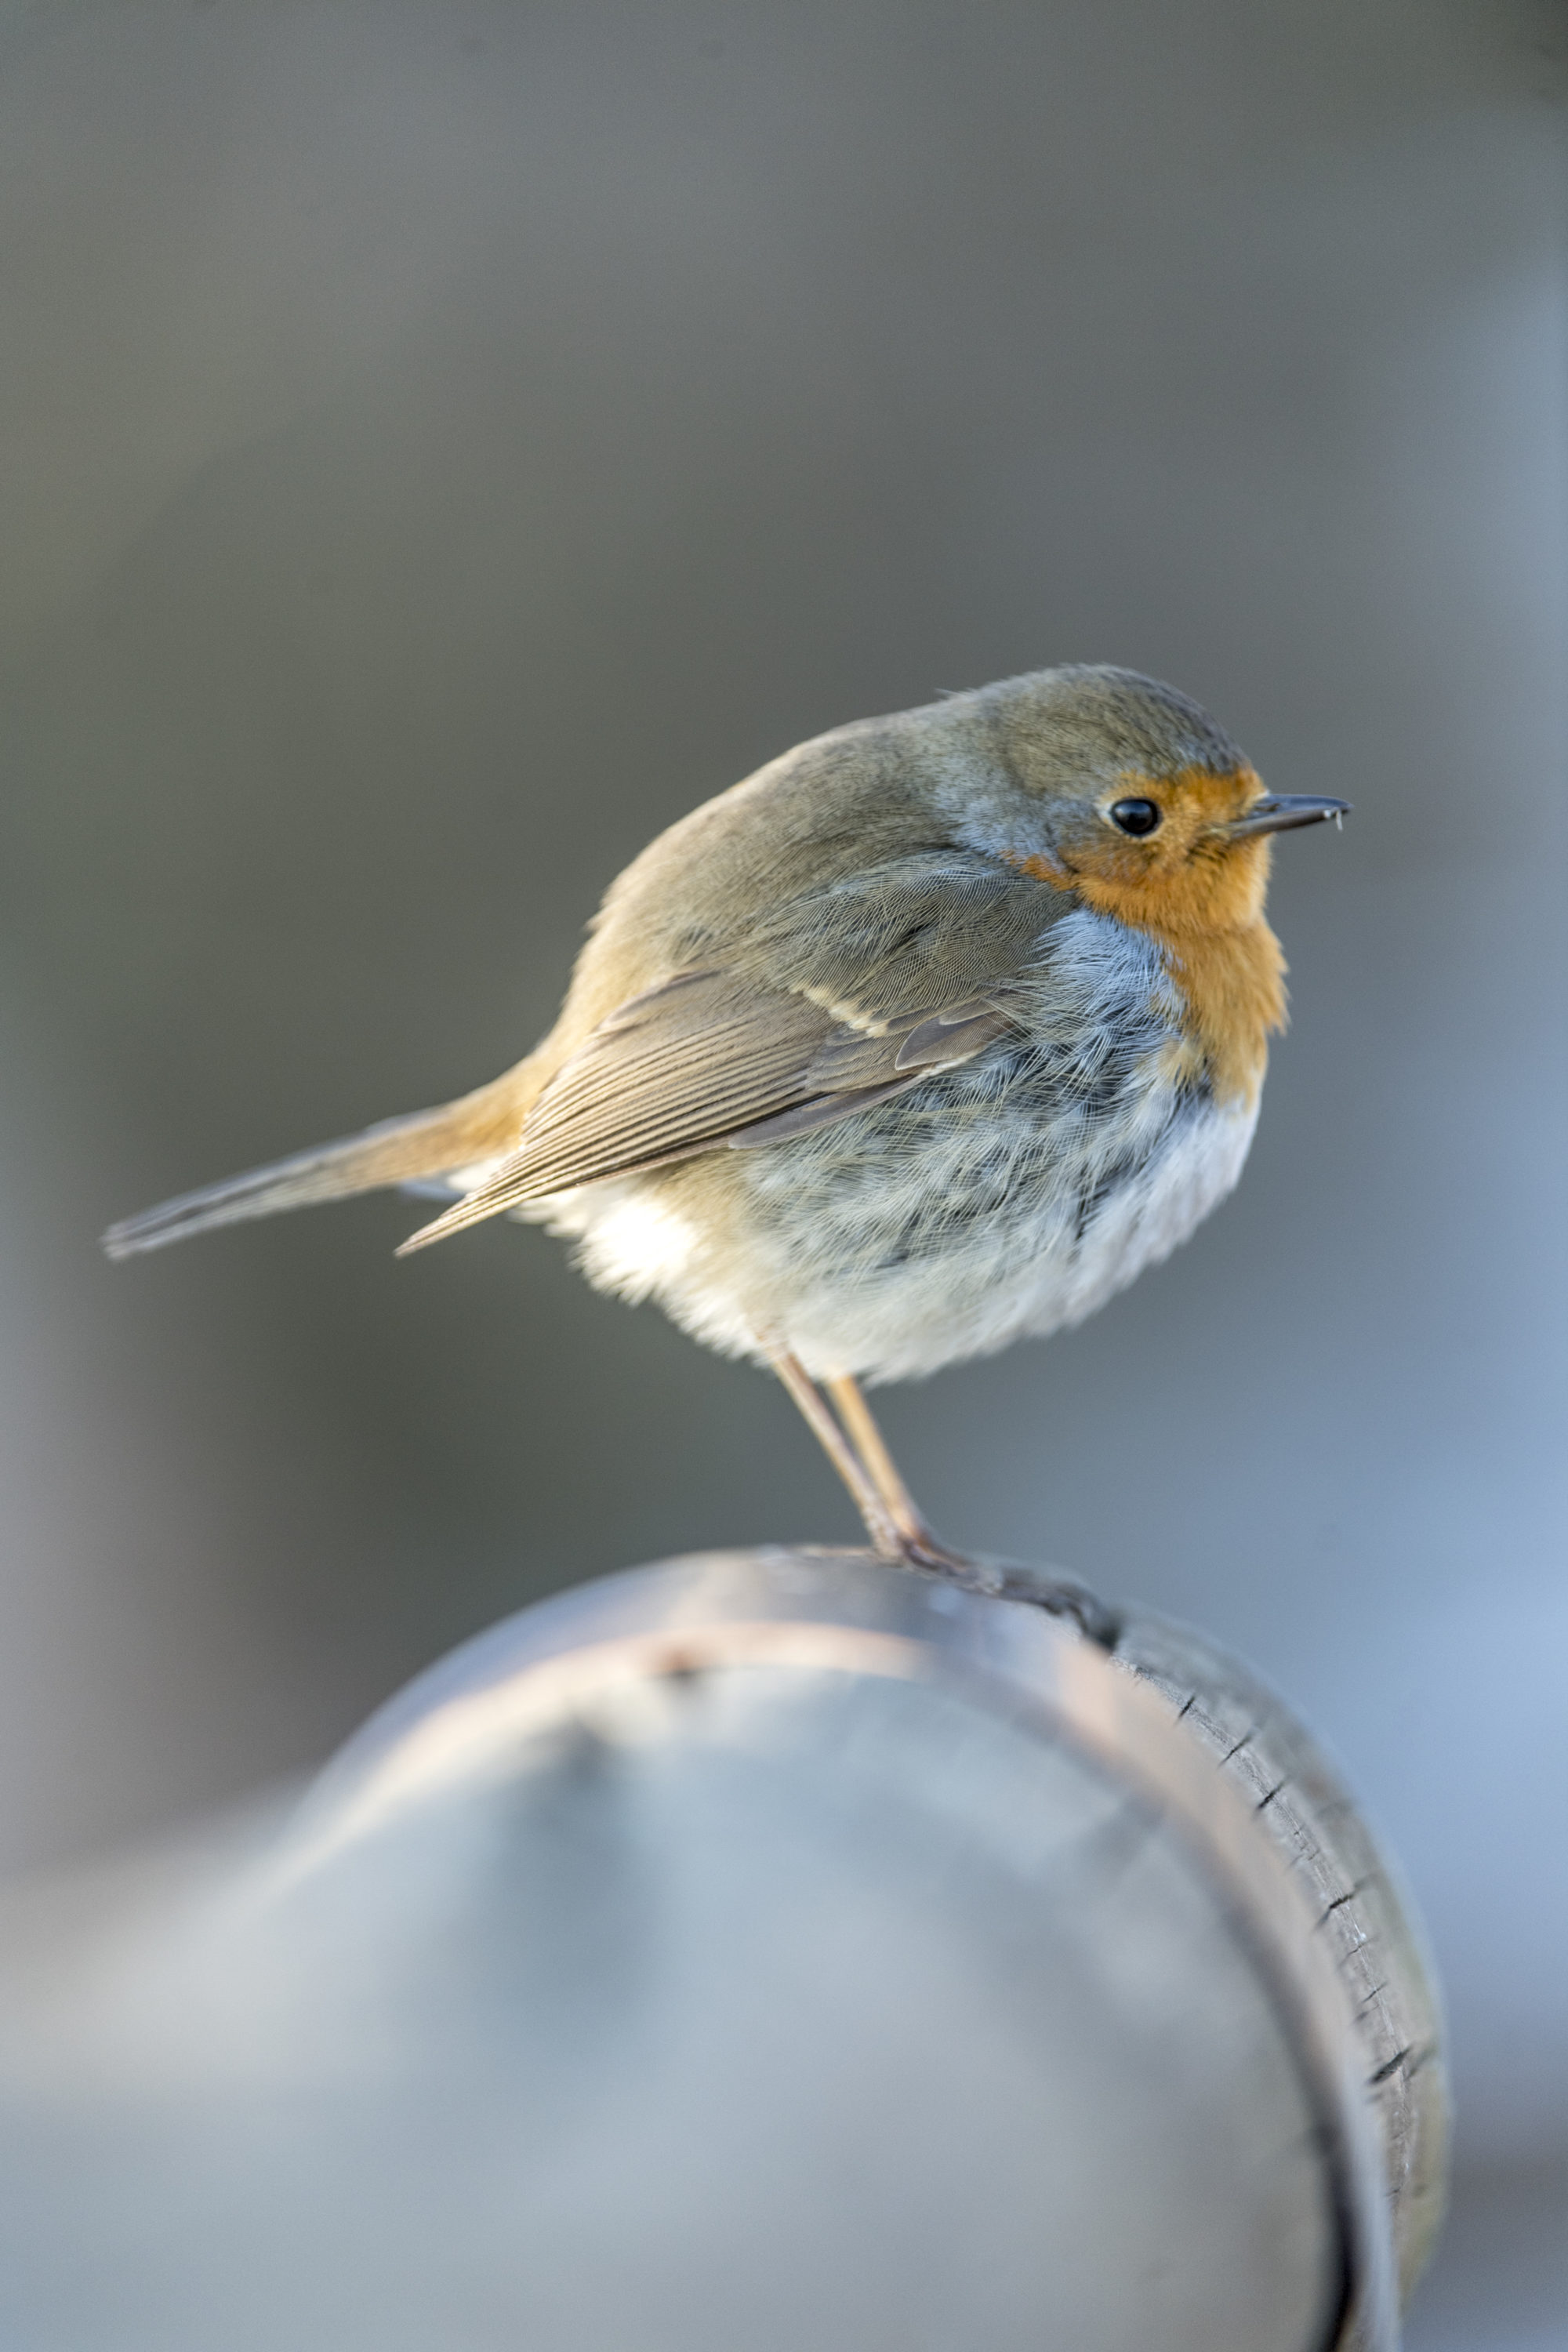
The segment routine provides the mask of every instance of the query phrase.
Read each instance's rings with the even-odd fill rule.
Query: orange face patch
[[[1081,832],[1063,841],[1055,859],[1035,856],[1016,861],[1026,872],[1077,895],[1085,904],[1157,940],[1184,1010],[1184,1025],[1200,1051],[1220,1098],[1255,1097],[1266,1067],[1268,1036],[1284,1024],[1283,955],[1263,916],[1272,847],[1267,836],[1233,841],[1225,830],[1263,794],[1257,772],[1246,767],[1225,776],[1188,769],[1163,778],[1127,772],[1104,797],[1103,811]],[[1161,824],[1152,833],[1137,838],[1121,834],[1103,813],[1122,797],[1148,798],[1161,809]]]
[[[1103,806],[1084,829],[1060,842],[1054,856],[1017,861],[1036,877],[1074,889],[1098,908],[1134,926],[1169,935],[1197,929],[1231,929],[1261,916],[1269,869],[1269,843],[1266,837],[1233,842],[1225,830],[1263,794],[1257,773],[1249,768],[1221,776],[1189,769],[1163,778],[1127,772],[1103,796]],[[1118,800],[1129,797],[1151,800],[1162,813],[1155,831],[1135,838],[1119,831],[1107,814]]]

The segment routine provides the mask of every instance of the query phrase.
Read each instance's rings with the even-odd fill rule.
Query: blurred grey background
[[[940,1528],[1197,1622],[1270,1674],[1337,1750],[1425,1906],[1451,2001],[1464,2172],[1451,2244],[1413,2345],[1568,2346],[1568,2287],[1551,2270],[1568,2191],[1568,1580],[1564,1576],[1564,775],[1568,751],[1568,229],[1563,9],[1553,0],[1101,0],[373,5],[55,1],[0,7],[3,1000],[0,1855],[14,1869],[102,1853],[310,1765],[421,1663],[530,1597],[616,1566],[702,1545],[853,1532],[827,1468],[773,1386],[587,1291],[542,1234],[492,1226],[403,1266],[389,1253],[421,1213],[395,1197],[248,1229],[114,1269],[93,1248],[102,1224],[167,1192],[481,1081],[547,1026],[598,892],[652,832],[795,739],[1056,659],[1117,660],[1173,679],[1213,708],[1279,790],[1344,793],[1352,824],[1282,845],[1273,903],[1295,993],[1243,1190],[1187,1249],[1079,1333],[887,1396],[886,1422]]]

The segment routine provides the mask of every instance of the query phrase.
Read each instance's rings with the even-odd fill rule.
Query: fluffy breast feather
[[[678,1166],[590,1186],[531,1206],[527,1214],[578,1239],[584,1270],[598,1286],[632,1299],[654,1297],[694,1336],[729,1354],[759,1357],[763,1342],[786,1345],[817,1375],[851,1371],[874,1381],[910,1377],[1078,1321],[1180,1243],[1237,1181],[1257,1118],[1257,1097],[1217,1101],[1207,1071],[1194,1066],[1168,967],[1156,943],[1115,921],[1082,909],[1056,925],[1037,973],[1026,977],[1017,1003],[1018,1029],[973,1061],[827,1129],[746,1153],[718,1150]]]

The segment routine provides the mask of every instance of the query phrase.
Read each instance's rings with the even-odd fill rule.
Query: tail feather
[[[383,1122],[351,1137],[327,1143],[174,1198],[109,1228],[101,1245],[113,1260],[149,1251],[216,1227],[374,1190],[437,1178],[447,1171],[464,1168],[515,1143],[521,1121],[517,1071],[492,1085],[442,1107]]]

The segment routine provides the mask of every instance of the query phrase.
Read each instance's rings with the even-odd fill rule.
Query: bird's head
[[[1272,835],[1344,815],[1349,803],[1331,797],[1269,795],[1244,754],[1200,708],[1168,686],[1113,667],[1066,667],[1010,680],[940,707],[946,713],[965,703],[960,757],[946,767],[942,791],[959,838],[1079,897],[1097,910],[1168,936],[1244,928],[1263,914]]]

